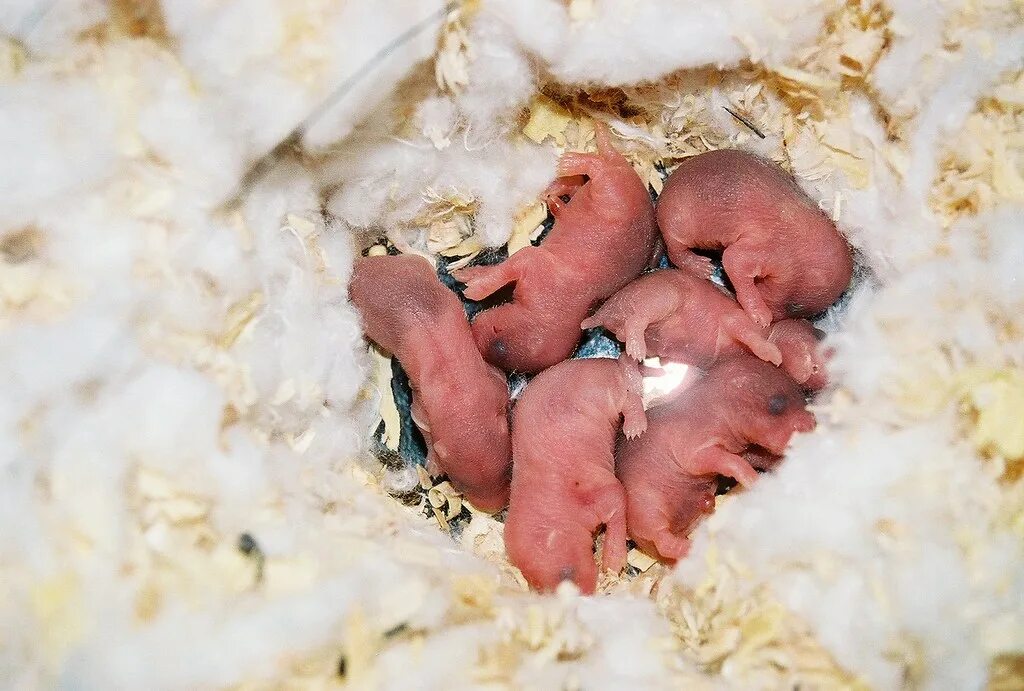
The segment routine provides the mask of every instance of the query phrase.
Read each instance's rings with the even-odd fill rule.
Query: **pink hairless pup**
[[[605,525],[602,567],[617,573],[626,563],[626,510],[624,489],[614,474],[614,443],[620,427],[627,438],[634,438],[645,430],[640,365],[623,356],[617,360],[601,358],[568,360],[544,371],[530,382],[516,405],[513,418],[513,473],[510,508],[505,526],[505,543],[509,557],[535,589],[552,590],[563,580],[572,580],[586,594],[594,591],[598,575],[594,557],[594,534]]]
[[[651,262],[659,243],[653,206],[646,187],[626,159],[613,148],[607,128],[599,122],[596,126],[598,153],[565,153],[558,162],[558,179],[548,190],[547,199],[556,222],[541,246],[521,249],[499,265],[465,268],[453,274],[466,285],[465,296],[478,301],[514,282],[513,301],[479,313],[472,326],[477,345],[487,361],[509,371],[537,372],[569,357],[580,340],[579,325],[591,308],[634,279]],[[571,194],[570,202],[562,202],[560,195]]]
[[[428,444],[428,469],[447,473],[453,486],[479,508],[491,511],[502,509],[508,501],[511,472],[511,446],[508,419],[509,397],[505,377],[500,371],[484,362],[476,348],[464,310],[457,296],[440,282],[430,264],[421,257],[409,255],[359,258],[356,262],[349,290],[351,300],[362,316],[366,336],[398,359],[409,376],[413,394],[412,416]]]
[[[819,335],[807,320],[785,319],[764,329],[753,322],[734,299],[708,280],[688,270],[664,269],[643,275],[609,298],[593,316],[583,321],[581,327],[585,329],[600,325],[612,332],[624,343],[628,354],[639,360],[652,356],[685,363],[707,370],[720,357],[747,352],[783,368],[799,383],[809,390],[821,389],[826,383],[824,359],[818,348]]]
[[[750,153],[726,149],[707,152],[686,160],[668,177],[657,205],[657,218],[669,257],[676,266],[692,270],[702,277],[710,276],[711,261],[692,252],[696,249],[723,249],[722,264],[734,287],[739,304],[758,326],[766,326],[774,320],[815,315],[833,304],[849,284],[853,266],[851,249],[830,220],[805,196],[792,179],[777,166]]]
[[[627,524],[630,537],[646,552],[669,562],[683,557],[689,549],[688,535],[698,518],[712,510],[717,476],[728,476],[749,487],[759,477],[751,461],[768,468],[776,463],[795,432],[810,432],[815,426],[814,416],[806,410],[803,396],[798,386],[779,368],[746,354],[724,359],[670,402],[647,410],[649,425],[643,437],[622,442],[617,452],[616,472],[625,489],[627,500]]]

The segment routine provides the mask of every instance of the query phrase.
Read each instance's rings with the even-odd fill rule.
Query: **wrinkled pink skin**
[[[508,420],[509,398],[505,377],[500,371],[484,362],[475,346],[467,318],[457,296],[440,283],[430,264],[419,256],[365,257],[357,260],[348,294],[362,316],[366,336],[398,359],[409,376],[413,397],[412,414],[428,445],[428,470],[446,472],[452,484],[475,506],[486,511],[497,511],[507,505],[511,475],[511,444]]]
[[[704,277],[710,276],[711,261],[693,253],[691,249],[723,250],[723,266],[734,287],[740,305],[754,321],[763,327],[778,319],[813,316],[834,303],[850,282],[853,264],[850,248],[829,219],[808,199],[784,171],[754,155],[736,150],[714,150],[686,160],[670,175],[658,200],[657,217],[670,259],[677,267],[690,269]]]
[[[552,591],[562,580],[572,580],[585,594],[595,591],[598,574],[594,556],[594,536],[601,525],[605,526],[602,567],[617,573],[626,563],[626,523],[624,490],[614,474],[614,443],[623,417],[622,430],[628,438],[641,434],[647,425],[642,402],[642,378],[638,365],[628,358],[610,359],[582,359],[565,361],[544,371],[530,382],[515,407],[513,417],[513,472],[510,507],[503,532],[508,555],[534,589]]]
[[[699,518],[713,509],[716,476],[730,476],[746,487],[757,481],[757,473],[751,461],[770,468],[785,451],[794,432],[810,432],[815,426],[814,416],[806,410],[801,389],[781,370],[748,354],[720,360],[711,370],[672,401],[647,410],[649,426],[642,438],[624,441],[618,449],[616,472],[626,491],[628,533],[644,551],[669,563],[686,555],[690,545],[687,536]]]
[[[558,178],[547,191],[547,200],[556,222],[541,246],[521,249],[499,265],[463,269],[453,274],[466,285],[465,296],[477,301],[514,282],[513,302],[480,313],[472,326],[477,345],[487,361],[509,371],[536,372],[568,358],[580,340],[579,325],[592,307],[634,279],[651,261],[660,247],[652,203],[646,187],[626,159],[612,147],[606,127],[597,125],[598,153],[564,153],[558,164]],[[573,195],[567,204],[558,198],[565,193]]]
[[[624,343],[627,354],[639,360],[652,355],[706,369],[721,357],[749,352],[764,360],[783,367],[797,382],[812,390],[820,389],[825,383],[824,361],[817,348],[818,338],[813,326],[805,320],[786,319],[763,329],[753,322],[734,299],[710,281],[687,270],[665,269],[643,275],[609,298],[594,315],[580,323],[583,330],[600,325],[612,332]]]

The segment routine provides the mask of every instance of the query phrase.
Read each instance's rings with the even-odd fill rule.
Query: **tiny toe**
[[[478,287],[474,287],[471,283],[467,283],[467,286],[463,292],[463,294],[467,299],[475,301],[483,300],[491,294],[490,292],[483,288]]]
[[[458,282],[466,283],[471,280],[480,273],[480,267],[465,267],[467,268],[458,269],[451,272],[451,274]]]
[[[648,426],[648,421],[643,406],[642,398],[635,394],[628,394],[627,399],[623,413],[623,425],[622,429],[624,436],[629,439],[633,439],[638,437],[645,432]]]
[[[644,337],[644,332],[634,328],[627,331],[625,341],[625,349],[627,354],[634,359],[638,361],[643,361],[646,357],[646,345]]]
[[[789,368],[789,374],[798,384],[803,384],[818,372],[818,368],[805,360],[801,362],[791,364]]]
[[[565,207],[566,203],[557,196],[549,196],[544,200],[548,210],[552,215],[557,217]]]
[[[689,552],[691,543],[688,539],[674,535],[666,531],[659,534],[654,541],[654,545],[659,555],[666,560],[674,561],[685,557]]]
[[[776,366],[780,366],[783,360],[783,356],[780,349],[773,344],[767,343],[764,348],[762,358]]]
[[[624,433],[627,439],[634,439],[642,435],[646,430],[647,426],[645,421],[624,428]]]
[[[760,327],[765,328],[771,324],[771,315],[770,311],[763,307],[757,306],[749,306],[747,311],[751,319]]]
[[[707,257],[695,254],[691,251],[686,251],[679,259],[678,266],[694,273],[703,278],[709,279],[713,272],[713,265],[711,260]]]
[[[637,361],[642,361],[646,356],[646,348],[642,345],[631,339],[626,342],[626,353],[632,358]]]
[[[740,484],[746,488],[750,487],[758,480],[759,476],[757,472],[747,461],[742,464],[738,464],[733,468],[729,474]]]

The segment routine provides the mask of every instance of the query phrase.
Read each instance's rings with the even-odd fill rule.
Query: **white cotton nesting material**
[[[458,142],[438,150],[426,143],[368,141],[364,145],[355,144],[342,156],[334,158],[329,174],[342,181],[338,190],[331,196],[328,208],[343,221],[355,228],[368,228],[381,234],[385,232],[411,233],[404,229],[428,207],[424,191],[431,190],[437,195],[461,193],[480,204],[475,219],[477,234],[486,246],[499,246],[508,240],[517,210],[535,199],[554,175],[555,156],[550,150],[530,143],[497,142],[476,150],[468,150]]]
[[[569,82],[597,83],[603,85],[623,85],[658,79],[680,68],[733,65],[746,57],[776,65],[783,63],[795,47],[813,40],[821,28],[829,3],[822,0],[787,0],[772,3],[724,2],[708,4],[697,0],[680,2],[633,2],[629,0],[597,0],[591,3],[566,3],[555,0],[504,0],[490,3],[488,7],[508,25],[526,50],[540,57],[557,79]],[[580,20],[573,22],[573,5]]]
[[[655,99],[641,84],[687,70],[727,69],[732,80],[760,69],[751,91],[817,78],[798,69],[847,3],[803,0],[722,3],[614,0],[484,0],[445,14],[440,0],[330,3],[317,0],[171,0],[128,3],[13,1],[0,6],[0,520],[0,676],[13,688],[171,689],[334,684],[341,669],[353,687],[471,688],[483,684],[548,688],[767,687],[782,677],[742,677],[743,632],[726,652],[701,649],[718,618],[696,609],[725,559],[743,572],[741,600],[718,603],[722,611],[742,610],[747,595],[777,602],[843,674],[881,688],[898,688],[908,669],[923,688],[980,688],[996,655],[1024,648],[1024,564],[1013,497],[998,478],[1005,462],[962,411],[980,399],[1015,402],[1009,371],[1024,366],[1021,211],[993,193],[996,212],[944,228],[928,206],[946,132],[959,130],[979,99],[1020,65],[1020,35],[1005,31],[1005,8],[989,2],[963,23],[968,4],[892,2],[891,46],[867,80],[900,123],[895,135],[879,118],[876,101],[832,93],[866,184],[832,165],[809,117],[758,140],[721,107],[737,103],[725,84],[677,99],[650,121],[624,119],[617,140],[629,153],[711,137],[769,155],[784,144],[805,154],[793,168],[831,167],[803,185],[849,236],[868,275],[830,331],[834,385],[819,401],[819,430],[796,440],[786,464],[749,492],[734,493],[695,535],[694,554],[671,573],[656,566],[607,586],[604,598],[526,593],[501,553],[501,526],[488,516],[459,514],[461,542],[437,527],[447,520],[434,505],[405,508],[380,486],[416,491],[422,481],[416,469],[382,472],[367,443],[377,423],[375,376],[346,287],[358,251],[383,235],[405,251],[426,253],[439,223],[475,252],[523,237],[521,218],[555,174],[556,150],[519,135],[537,96],[624,85],[632,97]],[[377,63],[306,131],[302,152],[287,152],[249,187],[238,187],[244,174],[395,36],[432,15],[437,19]],[[139,37],[118,30],[110,9],[138,11]],[[769,121],[791,105],[777,89],[762,116]],[[816,673],[793,663],[784,679],[806,683]],[[682,112],[699,109],[692,131],[677,131]],[[951,30],[966,50],[949,54]]]
[[[753,490],[728,503],[698,530],[694,553],[677,571],[682,581],[697,584],[704,576],[709,537],[759,574],[746,585],[751,589],[766,581],[781,601],[811,624],[817,636],[846,668],[860,670],[876,688],[896,688],[905,674],[900,646],[915,646],[927,674],[921,683],[929,689],[976,687],[986,679],[988,660],[994,651],[1024,644],[1024,551],[1018,538],[1000,522],[996,473],[978,462],[974,449],[958,439],[956,415],[947,403],[934,418],[905,422],[898,432],[891,424],[921,414],[914,402],[890,398],[895,385],[905,378],[925,377],[930,349],[942,344],[989,368],[1006,357],[1024,363],[1024,347],[1003,347],[992,323],[973,309],[1017,310],[1024,300],[1017,269],[1004,258],[1019,257],[1024,245],[1017,231],[1022,212],[1008,209],[1005,214],[956,229],[967,234],[986,227],[992,246],[961,245],[961,253],[922,264],[850,311],[843,333],[835,338],[835,371],[860,402],[848,409],[825,397],[819,414],[832,423],[793,443],[784,465]],[[907,335],[894,343],[883,322],[897,322]]]
[[[5,106],[0,113],[0,142],[6,159],[0,184],[0,189],[6,200],[1,215],[15,217],[28,207],[54,201],[62,195],[70,195],[107,178],[112,173],[114,128],[113,113],[94,83],[81,79],[49,78],[40,71],[34,79],[2,86]],[[76,161],[74,168],[63,165],[67,159]]]
[[[957,447],[942,425],[925,425],[896,435],[878,427],[813,435],[794,444],[781,471],[753,491],[723,508],[699,531],[694,553],[678,571],[684,582],[698,583],[704,564],[706,531],[760,575],[750,582],[751,589],[764,581],[787,607],[812,624],[817,637],[847,669],[857,669],[876,688],[897,688],[905,672],[896,660],[907,654],[898,641],[913,641],[919,648],[929,688],[974,687],[987,676],[988,656],[1002,645],[1018,642],[999,640],[997,628],[1001,616],[1013,616],[1019,625],[1019,603],[1024,581],[1021,577],[1024,554],[1010,534],[1004,534],[965,561],[961,542],[967,535],[976,539],[990,530],[986,500],[994,493],[993,478],[968,464],[971,453]]]
[[[383,48],[416,23],[438,15],[444,4],[437,0],[391,0],[385,8],[365,3],[286,3],[275,0],[243,0],[214,4],[193,0],[163,3],[168,28],[179,43],[181,60],[199,82],[222,124],[231,126],[228,135],[253,148],[249,152],[264,153],[328,100],[334,88],[356,75]],[[344,97],[323,114],[306,135],[311,146],[326,145],[349,133],[353,125],[389,96],[394,85],[434,51],[436,32],[426,31],[415,35],[382,58],[373,59],[371,73],[352,85]],[[304,78],[310,72],[315,79]]]
[[[109,8],[104,0],[6,0],[0,8],[0,35],[11,37],[35,53],[51,56],[58,56],[72,48],[79,34],[93,26],[106,20]]]

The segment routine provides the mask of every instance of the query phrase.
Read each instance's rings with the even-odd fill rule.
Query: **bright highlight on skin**
[[[646,406],[653,401],[657,400],[670,394],[683,384],[689,369],[688,365],[676,362],[665,362],[663,365],[658,357],[645,359],[643,363],[649,367],[661,369],[661,373],[654,376],[645,376],[643,383],[643,395]]]

